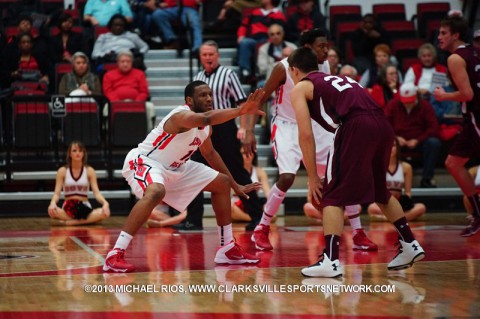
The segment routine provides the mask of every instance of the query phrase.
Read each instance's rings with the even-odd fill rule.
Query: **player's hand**
[[[316,176],[315,178],[309,178],[308,186],[308,190],[309,194],[308,195],[312,200],[312,205],[313,203],[315,207],[319,205],[322,198],[323,181],[320,177]]]
[[[247,130],[246,129],[244,138],[241,140],[243,148],[244,151],[247,156],[254,156],[257,150],[256,147],[256,139],[254,134],[252,130]]]
[[[248,97],[246,101],[240,107],[240,115],[249,114],[254,114],[262,116],[266,114],[262,111],[260,109],[261,102],[265,92],[264,90],[260,88],[261,89],[256,89],[255,92],[251,93]]]
[[[57,205],[53,204],[48,207],[48,215],[52,218],[56,218],[57,216],[57,207],[58,209]]]
[[[253,183],[245,185],[240,185],[235,183],[232,188],[237,196],[241,196],[247,199],[249,199],[249,197],[247,194],[255,190],[255,191],[261,188],[262,186],[262,184],[258,182],[254,182],[256,183]]]
[[[436,87],[433,93],[435,100],[440,101],[441,101],[445,100],[444,95],[446,93],[443,87]]]

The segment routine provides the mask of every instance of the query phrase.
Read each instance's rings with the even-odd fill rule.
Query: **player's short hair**
[[[294,50],[288,58],[288,62],[290,67],[295,67],[304,73],[308,73],[314,71],[318,71],[318,65],[317,56],[313,50],[309,48],[304,47]]]
[[[209,85],[208,84],[202,81],[197,80],[190,83],[185,87],[184,95],[185,101],[187,97],[193,97],[195,89],[199,86],[205,85]]]
[[[460,40],[465,42],[467,41],[468,27],[467,21],[464,18],[457,15],[453,15],[455,16],[449,16],[442,20],[440,24],[443,27],[449,27],[451,35],[452,34],[459,33],[459,38]]]
[[[317,38],[321,37],[325,37],[326,39],[326,33],[323,29],[316,28],[314,29],[307,30],[302,32],[300,36],[299,43],[300,46],[303,46],[307,44],[313,44]]]

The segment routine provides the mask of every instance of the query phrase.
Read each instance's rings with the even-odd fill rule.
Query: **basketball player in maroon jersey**
[[[343,226],[344,206],[376,202],[388,219],[397,229],[400,244],[398,252],[388,266],[388,270],[398,270],[408,268],[425,256],[424,251],[412,233],[399,202],[391,195],[386,186],[386,174],[394,138],[394,132],[383,112],[364,89],[355,81],[347,77],[329,75],[318,71],[316,54],[309,48],[301,48],[294,51],[288,59],[290,74],[296,85],[291,94],[291,98],[298,125],[300,145],[308,175],[309,183],[308,187],[311,198],[323,207],[325,241],[326,247],[318,262],[301,270],[302,274],[309,277],[338,277],[344,274],[339,262],[339,245]],[[322,184],[317,172],[315,158],[315,141],[312,132],[311,118],[334,134],[334,143],[329,152],[324,184]]]
[[[438,38],[440,49],[452,52],[447,61],[449,74],[457,91],[447,92],[441,87],[434,89],[434,98],[439,101],[450,100],[461,102],[464,119],[463,129],[457,137],[448,154],[445,165],[472,206],[473,211],[471,223],[459,234],[465,237],[475,235],[480,229],[480,196],[476,191],[473,178],[468,172],[465,165],[471,158],[480,158],[480,49],[465,43],[467,36],[468,26],[466,20],[458,16],[450,16],[441,22]]]

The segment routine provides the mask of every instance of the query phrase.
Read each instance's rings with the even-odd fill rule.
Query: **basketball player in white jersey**
[[[263,95],[263,90],[257,90],[248,97],[247,101],[238,108],[219,110],[212,110],[212,91],[206,83],[201,81],[194,81],[185,88],[185,105],[174,108],[149,134],[136,148],[130,151],[126,158],[122,172],[136,196],[140,199],[133,207],[126,221],[122,231],[113,249],[108,252],[103,268],[104,271],[120,272],[131,272],[136,268],[124,260],[125,251],[136,232],[147,220],[154,207],[162,201],[179,211],[183,211],[199,192],[204,190],[212,192],[211,200],[216,215],[220,244],[215,257],[215,263],[239,264],[260,262],[258,258],[243,251],[234,241],[232,231],[230,199],[230,187],[241,197],[261,186],[258,182],[243,186],[236,183],[221,158],[213,147],[210,138],[212,125],[220,124],[244,114],[265,114],[258,109]],[[190,156],[198,149],[213,169],[203,164],[189,160]]]
[[[298,131],[295,113],[290,100],[290,93],[295,85],[288,71],[288,64],[287,59],[282,59],[274,68],[264,87],[265,92],[264,103],[275,90],[274,115],[271,128],[271,140],[274,154],[279,170],[279,179],[272,188],[267,200],[260,223],[255,229],[252,240],[258,250],[269,250],[273,249],[269,239],[270,223],[286,195],[286,193],[293,183],[302,159],[302,154],[298,140]],[[325,32],[319,29],[313,29],[302,33],[299,42],[300,46],[311,48],[317,55],[320,71],[330,74],[329,64],[326,60],[329,48]],[[368,239],[362,228],[360,218],[360,205],[346,206],[345,210],[353,230],[353,248],[363,250],[377,250],[378,246]],[[333,143],[333,134],[326,131],[316,122],[312,120],[312,126],[315,134],[317,173],[324,175],[328,152]]]

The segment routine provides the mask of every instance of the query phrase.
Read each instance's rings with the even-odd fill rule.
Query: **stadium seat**
[[[446,17],[450,8],[450,3],[446,2],[430,2],[426,3],[417,3],[417,17],[416,15],[417,22],[417,29],[419,32],[420,37],[425,38],[428,36],[427,31],[428,22],[433,20],[434,22],[435,20],[439,21]]]
[[[359,23],[362,18],[362,13],[360,5],[332,5],[329,9],[329,20],[330,32],[335,35],[337,28],[337,24],[341,22],[355,22]]]
[[[417,32],[414,23],[411,21],[383,21],[382,26],[387,32],[391,40],[409,38],[417,38]]]
[[[374,4],[372,7],[372,12],[375,16],[378,22],[381,23],[387,21],[406,21],[406,16],[405,7],[404,3],[383,3],[379,4]]]

